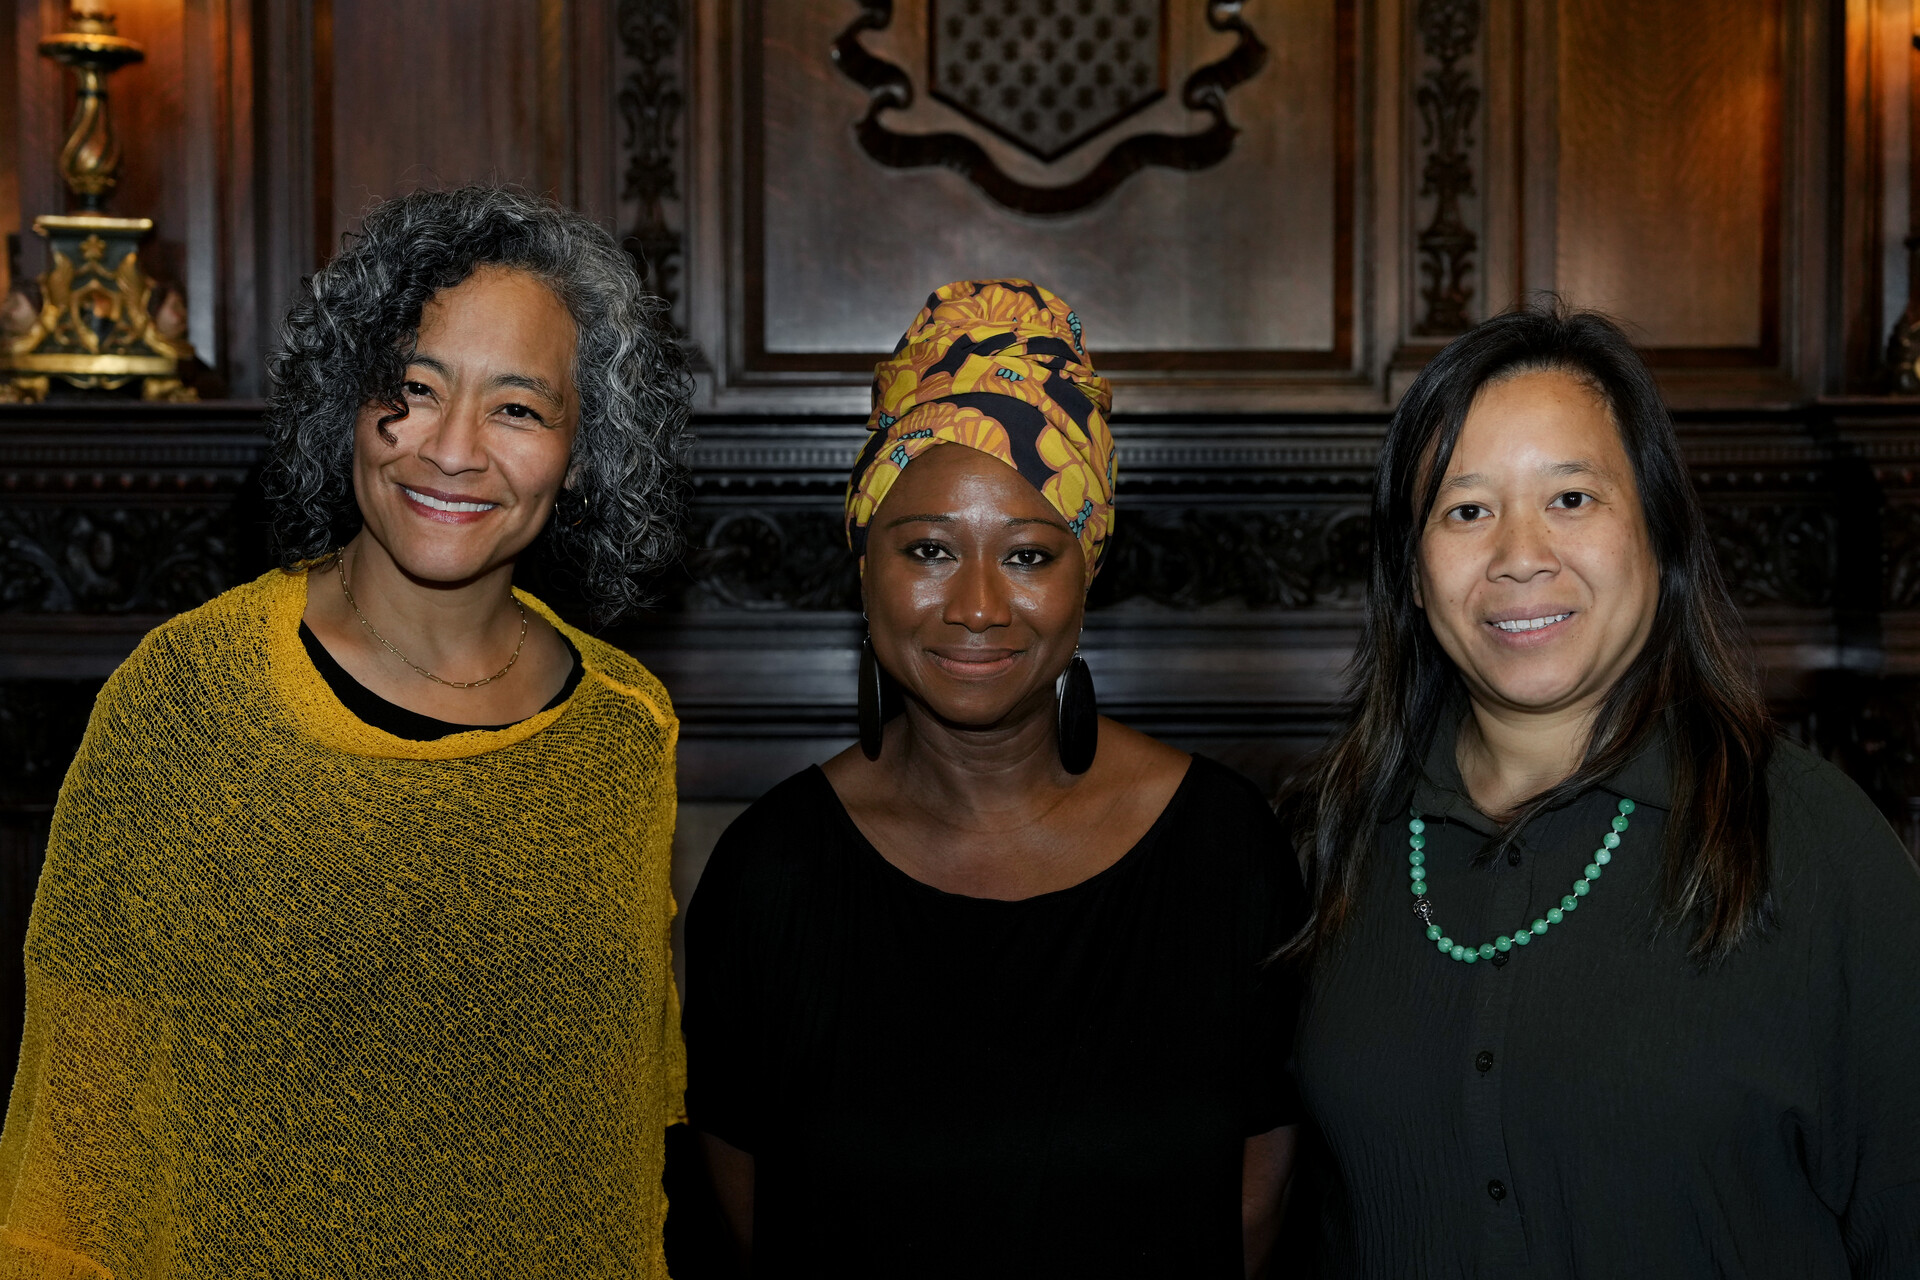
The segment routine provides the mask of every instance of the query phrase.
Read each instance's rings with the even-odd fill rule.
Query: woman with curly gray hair
[[[269,491],[285,566],[157,629],[106,685],[62,793],[28,938],[28,1028],[0,1150],[0,1274],[64,1276],[478,1274],[663,1277],[663,1129],[679,1117],[684,1068],[668,951],[675,717],[662,687],[631,657],[571,627],[512,583],[517,564],[541,538],[605,619],[634,606],[637,576],[671,555],[678,512],[672,494],[689,390],[677,347],[614,241],[589,220],[513,191],[471,186],[383,203],[294,305],[271,372]]]

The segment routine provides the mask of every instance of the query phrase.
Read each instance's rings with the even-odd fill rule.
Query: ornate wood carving
[[[928,65],[930,94],[1041,160],[1051,162],[1162,97],[1165,93],[1167,0],[1085,0],[1077,5],[1048,3],[1015,5],[1016,13],[978,0],[930,0]]]
[[[1364,597],[1370,524],[1365,505],[1313,505],[1282,508],[1200,507],[1137,510],[1115,527],[1114,544],[1088,603],[1093,610],[1140,598],[1176,609],[1200,608],[1231,601],[1259,610],[1356,607]]]
[[[1201,749],[1227,751],[1257,774],[1279,768],[1318,736],[1354,636],[1368,555],[1367,508],[1373,458],[1384,413],[1277,420],[1121,420],[1122,506],[1111,558],[1090,602],[1086,649],[1115,712]],[[851,727],[852,662],[859,629],[858,577],[841,540],[841,491],[863,432],[854,419],[707,419],[697,433],[690,555],[658,586],[659,608],[618,637],[666,680],[685,719],[688,796],[746,796],[832,748]],[[7,410],[0,436],[0,680],[100,678],[159,620],[265,568],[247,476],[259,458],[258,407],[49,405]],[[1822,662],[1912,666],[1920,653],[1920,418],[1850,405],[1765,414],[1696,414],[1681,430],[1723,568],[1775,678],[1783,716],[1808,718]]]
[[[130,613],[166,615],[194,607],[234,584],[233,510],[229,503],[214,505],[139,507],[101,504],[87,507],[33,506],[0,508],[0,611],[39,613]]]
[[[1481,0],[1420,0],[1416,21],[1426,65],[1415,95],[1422,122],[1421,198],[1432,200],[1432,217],[1417,239],[1423,285],[1420,292],[1427,309],[1413,331],[1422,336],[1460,333],[1470,326],[1469,304],[1475,291],[1469,282],[1479,239],[1463,218],[1461,202],[1476,190],[1473,162],[1474,126],[1482,95],[1466,62],[1473,53],[1481,27]]]
[[[1883,516],[1883,604],[1890,609],[1920,609],[1920,506],[1904,504],[1886,511]]]
[[[869,93],[869,108],[854,129],[860,145],[875,161],[892,168],[944,167],[960,173],[996,202],[1018,212],[1045,217],[1080,210],[1103,198],[1133,174],[1151,165],[1193,171],[1217,165],[1230,153],[1237,130],[1226,114],[1226,97],[1231,90],[1257,73],[1266,61],[1266,48],[1240,15],[1241,0],[1208,0],[1207,19],[1212,29],[1237,36],[1236,46],[1221,59],[1194,70],[1180,91],[1185,107],[1211,115],[1213,123],[1196,134],[1139,133],[1120,141],[1083,178],[1056,186],[1027,185],[1004,172],[975,140],[956,133],[898,134],[881,121],[885,111],[905,109],[914,99],[913,80],[906,70],[873,54],[859,41],[864,32],[886,30],[893,18],[893,0],[860,0],[863,9],[832,44],[832,57],[843,73]],[[963,109],[1036,155],[1051,158],[1065,153],[1104,129],[1082,130],[1075,140],[1061,142],[1069,129],[1049,128],[1022,129],[1021,111],[1015,107],[1011,130],[998,112],[988,121],[977,108],[967,108],[965,75],[957,89]],[[1037,55],[1042,37],[1038,23],[1052,5],[1021,3],[1014,18],[1034,17],[1033,49]],[[1119,4],[1110,0],[1102,8],[1118,11]],[[1134,100],[1126,114],[1146,102]],[[1135,0],[1140,10],[1149,8],[1145,0]]]
[[[681,39],[685,23],[684,0],[620,0],[616,13],[620,43],[631,65],[620,86],[618,101],[624,126],[623,147],[627,153],[621,198],[639,203],[637,219],[624,238],[650,290],[675,307],[679,302],[678,277],[684,252],[683,233],[671,223],[670,209],[681,197],[679,168],[680,124],[685,103],[680,59]]]
[[[1706,516],[1720,567],[1738,603],[1747,607],[1776,604],[1822,609],[1834,604],[1838,550],[1838,520],[1831,506],[1803,503],[1727,504],[1708,502]]]
[[[259,434],[259,406],[245,404],[128,406],[125,401],[59,401],[9,410],[0,439],[0,616],[59,615],[158,617],[193,607],[235,583],[240,574],[264,569],[265,550],[258,537],[239,538],[237,531],[250,516],[244,492],[265,445]]]
[[[1088,605],[1095,611],[1139,598],[1172,608],[1195,608],[1232,601],[1257,609],[1357,605],[1365,588],[1368,520],[1364,505],[1256,506],[1156,506],[1133,506],[1121,522]],[[860,608],[857,565],[848,557],[838,499],[824,497],[813,506],[700,506],[685,587],[674,597],[686,609],[856,611]]]
[[[691,608],[859,610],[858,567],[848,554],[840,506],[823,502],[805,508],[728,505],[698,512],[692,552],[686,566],[693,590],[683,597]]]

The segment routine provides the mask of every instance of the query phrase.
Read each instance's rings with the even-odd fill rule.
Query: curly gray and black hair
[[[666,566],[679,547],[683,447],[692,389],[684,355],[664,321],[665,304],[645,291],[630,261],[607,232],[584,216],[511,188],[478,185],[410,194],[373,207],[339,254],[311,278],[286,319],[281,346],[267,361],[273,387],[266,414],[270,446],[264,477],[279,557],[288,568],[323,557],[344,543],[360,525],[351,480],[354,423],[362,406],[372,403],[404,416],[402,384],[426,301],[488,264],[524,269],[542,279],[568,308],[578,328],[574,374],[581,410],[573,452],[574,482],[542,534],[556,558],[569,567],[597,622],[609,622],[643,603],[639,577]]]

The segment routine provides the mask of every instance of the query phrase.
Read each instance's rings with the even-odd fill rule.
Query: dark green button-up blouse
[[[1920,873],[1876,809],[1839,770],[1785,741],[1770,768],[1775,924],[1708,969],[1687,958],[1688,931],[1659,928],[1659,863],[1670,801],[1666,752],[1656,744],[1610,781],[1525,829],[1513,857],[1480,858],[1496,829],[1467,799],[1444,725],[1413,799],[1427,820],[1425,853],[1433,918],[1458,943],[1479,945],[1528,925],[1570,892],[1625,796],[1638,806],[1611,864],[1565,921],[1497,963],[1463,964],[1438,953],[1411,905],[1406,813],[1385,820],[1351,931],[1315,965],[1297,1045],[1297,1077],[1328,1154],[1323,1274],[1345,1277],[1775,1278],[1920,1277]]]

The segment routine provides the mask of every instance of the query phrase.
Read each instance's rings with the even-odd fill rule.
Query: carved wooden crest
[[[939,166],[958,171],[998,203],[1025,214],[1067,214],[1096,202],[1134,173],[1150,165],[1197,171],[1218,164],[1230,153],[1237,130],[1226,114],[1226,94],[1261,69],[1267,50],[1241,16],[1241,0],[901,0],[924,5],[925,47],[921,77],[863,45],[862,34],[887,32],[895,19],[895,0],[858,0],[862,11],[835,42],[831,53],[843,73],[868,91],[870,107],[854,129],[861,147],[877,162],[895,168]],[[1166,96],[1170,75],[1169,30],[1182,15],[1170,5],[1204,4],[1207,28],[1236,37],[1225,55],[1185,71],[1180,104],[1212,119],[1196,132],[1174,133],[1125,124]],[[981,138],[956,130],[921,132],[896,129],[885,116],[909,109],[920,92],[1047,166],[1073,159],[1072,176],[1052,185],[1014,177],[996,162]],[[1106,149],[1089,169],[1082,151],[1089,147]]]
[[[1041,160],[1057,159],[1165,94],[1166,0],[930,0],[928,75],[933,95]]]

